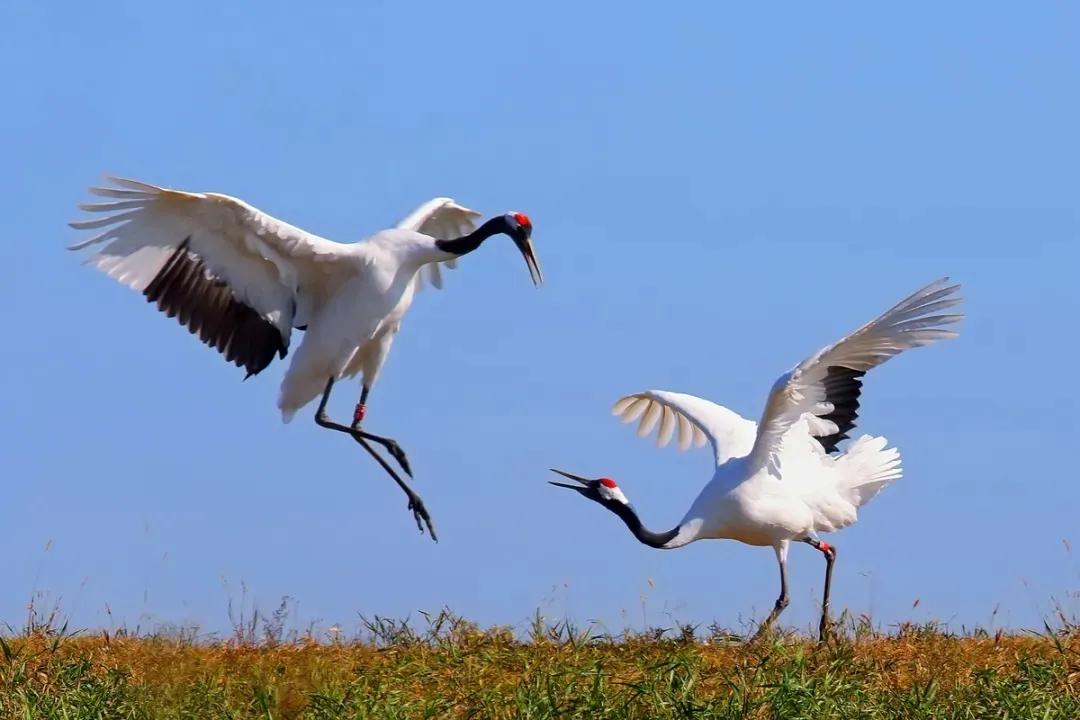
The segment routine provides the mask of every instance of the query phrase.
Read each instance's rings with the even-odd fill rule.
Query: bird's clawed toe
[[[394,441],[389,441],[385,446],[387,451],[398,463],[409,477],[412,478],[413,474],[407,457],[403,449]]]
[[[425,507],[423,502],[418,496],[414,496],[409,500],[408,508],[413,514],[419,530],[422,535],[425,531],[425,525],[433,541],[437,543],[438,539],[430,516]]]
[[[760,625],[754,635],[750,638],[749,642],[754,643],[767,636],[771,635],[774,631],[773,623],[765,622]]]

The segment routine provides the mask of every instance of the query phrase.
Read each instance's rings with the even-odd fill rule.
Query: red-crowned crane
[[[70,247],[72,251],[107,243],[86,262],[139,293],[251,376],[265,369],[276,356],[286,357],[293,329],[305,331],[282,382],[278,404],[285,422],[322,392],[315,419],[319,425],[348,434],[367,449],[405,493],[419,528],[437,539],[432,521],[420,497],[367,442],[382,444],[411,478],[408,458],[396,441],[361,430],[368,394],[383,365],[401,321],[422,281],[421,271],[426,265],[430,283],[441,288],[440,264],[450,265],[495,234],[508,234],[523,255],[534,284],[543,282],[531,240],[532,224],[526,215],[512,211],[475,227],[479,214],[442,197],[423,204],[394,228],[383,230],[356,244],[343,244],[324,239],[278,220],[238,199],[217,193],[185,192],[120,178],[109,178],[111,187],[92,187],[89,192],[112,200],[79,206],[102,217],[69,223],[78,230],[102,229],[99,233]],[[326,405],[335,380],[363,374],[361,395],[350,426],[335,422],[326,415]]]
[[[676,433],[680,450],[711,443],[715,458],[715,472],[679,524],[665,533],[647,530],[622,490],[609,478],[589,479],[554,469],[577,484],[551,483],[574,490],[617,515],[640,542],[658,549],[675,549],[701,539],[731,539],[755,546],[772,546],[780,568],[780,596],[758,631],[758,636],[770,627],[789,602],[786,563],[790,542],[804,542],[823,553],[826,564],[819,638],[826,640],[829,624],[829,598],[836,547],[819,539],[819,533],[835,532],[857,522],[857,510],[902,475],[899,450],[887,446],[886,438],[863,435],[840,454],[837,447],[855,425],[863,376],[869,370],[905,350],[957,335],[946,327],[963,319],[961,314],[942,313],[962,302],[946,278],[928,285],[840,341],[822,349],[779,378],[771,390],[759,425],[705,399],[684,394],[653,390],[627,396],[617,401],[612,412],[628,423],[640,419],[637,435],[645,437],[658,425],[657,446],[665,447]]]

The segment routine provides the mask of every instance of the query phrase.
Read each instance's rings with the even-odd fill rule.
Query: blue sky
[[[643,10],[589,3],[260,3],[258,9],[209,2],[76,4],[8,0],[0,11],[6,109],[0,116],[8,260],[0,267],[0,297],[8,317],[2,358],[5,575],[0,620],[18,625],[35,591],[61,603],[76,625],[187,623],[227,629],[229,599],[269,608],[295,597],[295,622],[355,625],[357,613],[400,616],[447,606],[482,623],[521,623],[535,611],[613,628],[686,621],[736,626],[769,610],[778,590],[772,550],[708,541],[668,554],[637,545],[614,516],[544,483],[550,466],[617,478],[652,528],[674,525],[711,473],[709,454],[657,450],[609,417],[610,403],[625,393],[655,387],[699,394],[756,418],[774,377],[930,280],[948,274],[964,284],[969,317],[958,340],[904,355],[867,378],[860,429],[887,436],[902,449],[907,475],[863,510],[860,524],[832,538],[840,548],[833,603],[887,624],[906,619],[1035,627],[1057,597],[1080,613],[1077,513],[1075,369],[1080,221],[1079,11],[1069,3],[906,3],[900,6],[665,4]],[[486,213],[528,211],[548,284],[535,291],[510,243],[490,243],[413,306],[371,400],[367,426],[401,440],[443,538],[438,546],[417,534],[400,493],[349,439],[315,428],[307,411],[286,427],[273,406],[284,363],[249,381],[129,291],[80,266],[66,222],[103,171],[186,189],[224,191],[322,236],[349,242],[390,224],[429,196],[447,194]],[[816,616],[823,564],[811,549],[793,549],[788,624],[808,628]],[[357,390],[342,387],[332,410],[346,418]]]

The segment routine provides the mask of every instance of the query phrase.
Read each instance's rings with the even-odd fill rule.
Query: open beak
[[[553,481],[548,481],[549,484],[574,490],[584,494],[586,489],[591,483],[588,479],[559,470],[555,469],[550,469],[551,471],[577,482],[584,487]]]
[[[543,275],[536,257],[530,236],[515,236],[514,241],[519,250],[522,254],[528,267],[532,281],[538,288],[543,282]]]

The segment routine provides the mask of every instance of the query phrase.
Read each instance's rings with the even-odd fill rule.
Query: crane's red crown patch
[[[617,487],[617,485],[615,481],[609,478],[600,478],[599,481],[603,486],[608,488],[613,489]]]
[[[530,218],[526,214],[518,212],[514,212],[513,215],[514,219],[520,224],[524,226],[531,226],[532,224]]]

